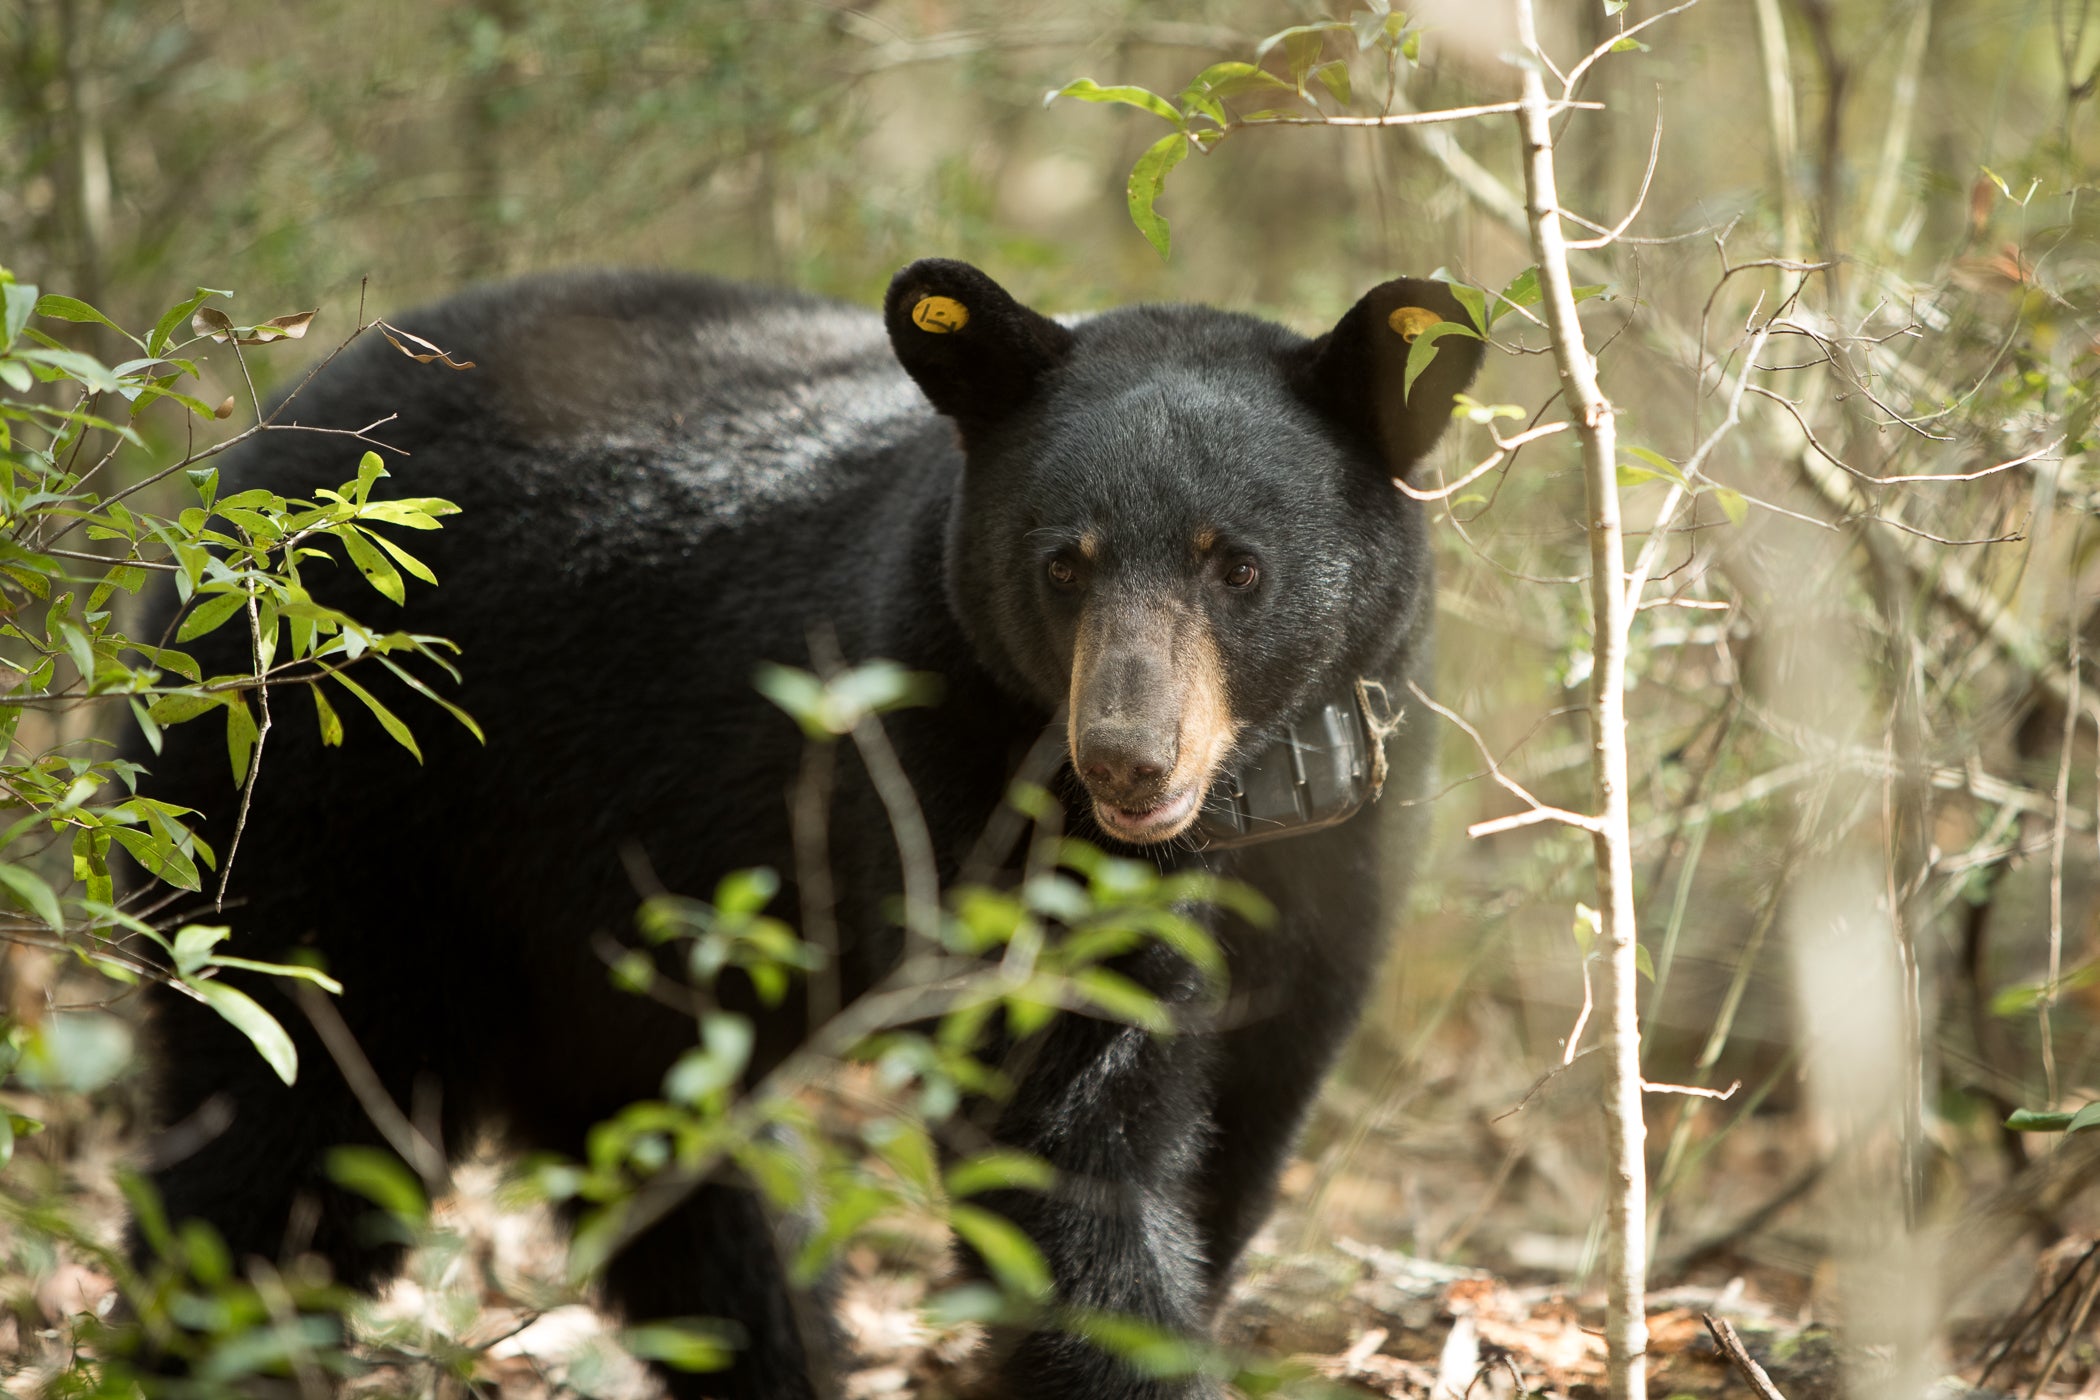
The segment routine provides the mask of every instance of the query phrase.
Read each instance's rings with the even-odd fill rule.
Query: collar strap
[[[1289,725],[1279,740],[1220,776],[1212,785],[1194,832],[1207,850],[1242,846],[1327,828],[1347,820],[1380,795],[1386,776],[1385,738],[1400,727],[1402,716],[1383,721],[1376,719],[1369,690],[1384,688],[1361,680],[1329,692],[1317,706]]]

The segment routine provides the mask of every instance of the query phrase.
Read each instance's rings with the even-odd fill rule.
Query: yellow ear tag
[[[931,334],[947,334],[964,329],[969,319],[969,312],[963,304],[946,296],[930,295],[919,300],[912,309],[911,316],[913,323],[921,330]]]
[[[1420,334],[1431,326],[1441,323],[1443,319],[1440,315],[1425,308],[1413,306],[1404,306],[1395,309],[1388,317],[1389,327],[1407,342],[1412,343]]]

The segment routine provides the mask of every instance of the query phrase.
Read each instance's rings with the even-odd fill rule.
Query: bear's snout
[[[1205,794],[1235,736],[1216,644],[1204,615],[1168,599],[1125,597],[1091,600],[1076,635],[1070,693],[1068,744],[1074,767],[1093,802],[1096,817],[1110,835],[1136,844],[1170,840],[1196,820]]]

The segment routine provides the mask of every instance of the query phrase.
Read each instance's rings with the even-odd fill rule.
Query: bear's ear
[[[965,262],[927,258],[908,265],[892,280],[884,302],[885,321],[895,354],[938,411],[955,421],[966,438],[1012,413],[1031,396],[1041,375],[1063,360],[1073,338],[1066,328],[1022,305],[983,272]]]
[[[1402,278],[1383,283],[1364,296],[1333,329],[1301,350],[1291,372],[1300,394],[1317,407],[1363,433],[1379,446],[1392,477],[1401,479],[1431,450],[1451,420],[1453,396],[1469,385],[1483,360],[1484,343],[1472,333],[1472,319],[1444,282]],[[1432,356],[1410,387],[1405,380],[1411,352],[1420,335],[1444,321],[1465,329],[1438,333],[1426,353]]]

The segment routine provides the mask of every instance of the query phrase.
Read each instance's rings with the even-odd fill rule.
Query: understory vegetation
[[[286,977],[328,1041],[328,969],[256,962],[224,884],[240,833],[194,830],[113,743],[186,724],[224,727],[231,785],[299,780],[269,761],[273,725],[335,733],[349,703],[412,751],[424,725],[475,725],[447,696],[473,655],[383,622],[409,590],[442,587],[416,559],[416,533],[455,525],[449,502],[385,495],[369,426],[342,432],[342,470],[296,499],[219,483],[219,454],[297,423],[269,405],[352,340],[378,335],[434,376],[474,370],[382,318],[468,281],[572,262],[660,263],[873,299],[898,264],[924,253],[969,257],[1044,310],[1202,300],[1320,329],[1378,278],[1440,269],[1470,313],[1415,340],[1480,336],[1490,359],[1419,494],[1439,552],[1439,672],[1406,706],[1446,729],[1432,853],[1393,932],[1395,954],[1209,1349],[1101,1316],[1056,1317],[1161,1374],[1212,1369],[1250,1394],[1625,1393],[1622,1265],[1644,1266],[1649,1388],[1735,1394],[1748,1382],[1701,1316],[1732,1322],[1787,1397],[1921,1393],[1950,1376],[1993,1392],[2071,1396],[2100,1378],[2100,739],[2100,598],[2090,463],[2100,385],[2100,231],[2093,208],[2100,14],[2089,1],[1583,0],[1518,27],[1529,5],[993,5],[972,0],[849,8],[646,3],[266,5],[257,0],[31,0],[0,19],[0,981],[0,1386],[20,1394],[220,1394],[246,1386],[409,1394],[644,1394],[637,1358],[704,1370],[734,1342],[698,1319],[603,1320],[589,1278],[639,1221],[727,1162],[813,1226],[794,1260],[800,1279],[832,1278],[858,1398],[965,1386],[971,1338],[1046,1307],[1047,1272],[1029,1241],[973,1197],[1043,1181],[1042,1164],[1002,1151],[941,1152],[966,1101],[1002,1088],[975,1052],[989,1016],[1023,1029],[1065,1008],[1171,1031],[1164,1010],[1107,964],[1149,938],[1223,979],[1200,909],[1262,913],[1244,889],[1158,873],[1063,838],[1036,771],[1001,816],[1028,865],[1018,888],[937,887],[914,853],[911,792],[882,793],[905,863],[906,961],[759,1086],[741,1085],[752,1032],[706,996],[730,966],[774,997],[825,965],[774,905],[775,872],[646,897],[609,979],[695,1008],[694,1044],[652,1099],[605,1123],[584,1159],[445,1163],[409,1105],[366,1104],[393,1151],[344,1150],[330,1167],[415,1254],[406,1278],[369,1301],[295,1260],[231,1260],[207,1226],[163,1219],[142,1189],[136,988],[165,981],[214,1006],[286,1080],[305,1072],[282,1025],[217,975],[227,967]],[[926,681],[878,658],[784,657],[757,682],[818,755],[849,749],[880,770],[883,715],[926,698]],[[1528,67],[1550,132],[1566,246],[1540,253],[1516,100]],[[1602,1111],[1616,1045],[1646,1128],[1630,1218]],[[1601,696],[1614,685],[1626,718],[1618,818],[1592,787]],[[1576,307],[1617,444],[1555,360]],[[372,585],[354,616],[313,604],[300,571],[348,565]],[[245,672],[203,675],[184,646],[222,627],[250,638]],[[1597,482],[1609,479],[1624,553],[1597,572]],[[124,1216],[138,1218],[159,1262],[134,1274],[120,1251]],[[951,1232],[986,1260],[990,1283],[960,1283],[948,1266]],[[138,633],[148,592],[184,604],[168,636]],[[147,1361],[186,1349],[195,1382],[165,1382]],[[584,1222],[564,1253],[547,1222],[564,1208]]]

